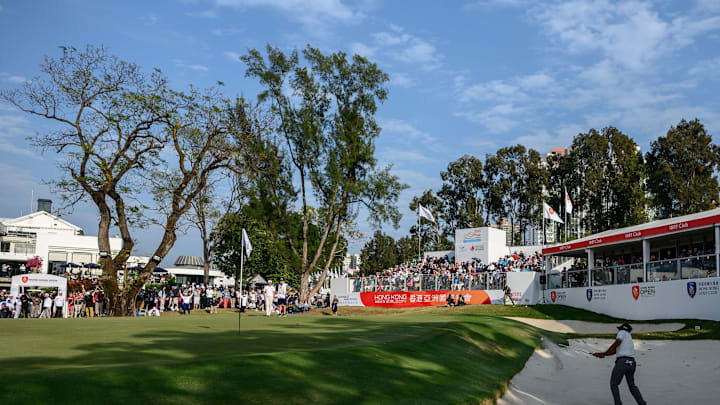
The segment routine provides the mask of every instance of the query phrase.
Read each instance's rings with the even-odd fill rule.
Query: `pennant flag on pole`
[[[567,213],[572,213],[573,207],[572,203],[566,189],[565,190],[565,209]]]
[[[549,219],[560,223],[564,223],[562,219],[559,216],[547,203],[543,202],[543,218],[545,219]]]
[[[418,215],[421,217],[425,218],[430,221],[434,223],[435,223],[435,221],[434,217],[430,211],[426,208],[419,204],[418,205]]]
[[[248,260],[252,251],[252,246],[247,233],[245,229],[243,227],[242,232],[242,245],[244,246],[245,250],[245,255]]]

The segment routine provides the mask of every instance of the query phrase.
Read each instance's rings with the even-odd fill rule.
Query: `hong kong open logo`
[[[632,294],[634,299],[637,301],[640,295],[640,287],[638,286],[633,286],[632,289]]]
[[[586,297],[589,303],[592,299],[593,295],[593,290],[589,288],[586,291]]]
[[[688,282],[687,285],[687,292],[691,299],[695,297],[697,290],[697,286],[696,282]]]
[[[551,300],[554,304],[556,301],[557,296],[556,291],[551,291],[550,295],[551,299]]]

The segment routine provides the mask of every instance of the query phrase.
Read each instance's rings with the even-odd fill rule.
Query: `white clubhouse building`
[[[6,264],[16,268],[26,263],[30,259],[38,255],[43,261],[40,273],[65,273],[60,266],[67,263],[73,263],[80,266],[99,262],[99,253],[97,236],[91,236],[85,235],[83,229],[45,211],[40,210],[18,218],[0,218],[0,264]],[[116,254],[120,249],[122,242],[121,238],[110,238],[111,254]],[[148,258],[131,256],[129,260],[129,265],[147,264]]]

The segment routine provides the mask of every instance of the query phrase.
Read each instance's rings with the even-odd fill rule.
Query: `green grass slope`
[[[513,321],[497,317],[447,310],[401,314],[390,317],[366,316],[339,317],[319,316],[295,316],[281,319],[250,315],[243,318],[242,333],[238,335],[236,314],[228,313],[211,316],[168,316],[138,319],[66,319],[5,321],[0,329],[1,379],[6,382],[0,390],[0,403],[103,403],[160,404],[234,402],[273,404],[342,404],[361,403],[366,404],[481,403],[490,402],[503,392],[508,380],[522,368],[543,335],[553,335]]]

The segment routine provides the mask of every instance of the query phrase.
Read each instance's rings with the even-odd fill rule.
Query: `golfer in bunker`
[[[639,405],[644,405],[646,404],[637,386],[635,385],[634,376],[636,368],[634,345],[631,334],[632,328],[628,323],[624,323],[617,327],[619,331],[613,344],[604,352],[593,353],[593,356],[600,358],[611,355],[616,354],[615,364],[612,372],[610,386],[615,405],[622,405],[619,393],[619,386],[624,375],[631,393]]]

